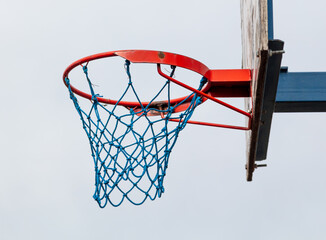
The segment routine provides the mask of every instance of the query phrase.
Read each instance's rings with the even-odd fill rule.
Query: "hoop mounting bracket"
[[[250,97],[250,92],[251,78],[252,80],[251,74],[251,70],[247,69],[232,69],[228,70],[209,70],[206,75],[209,82],[209,88],[208,92],[214,97]]]

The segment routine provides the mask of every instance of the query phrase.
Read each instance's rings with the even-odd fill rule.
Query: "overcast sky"
[[[51,1],[43,0],[19,1],[2,1],[0,12],[1,94],[1,114],[0,123],[2,127],[0,142],[1,155],[0,180],[0,239],[11,239],[209,239],[237,240],[242,239],[326,239],[326,166],[325,155],[326,113],[302,114],[274,114],[267,162],[268,167],[255,172],[253,182],[247,184],[244,167],[246,159],[245,132],[188,125],[181,133],[177,143],[172,152],[165,182],[165,192],[161,198],[138,206],[125,202],[121,207],[100,209],[92,197],[94,189],[94,168],[87,137],[83,131],[80,121],[61,78],[64,70],[70,63],[82,57],[101,52],[123,49],[154,49],[178,53],[198,59],[211,68],[241,68],[240,0],[219,1],[167,0],[74,1],[62,0]],[[274,1],[274,37],[285,41],[285,53],[282,65],[288,66],[290,71],[326,71],[325,55],[326,23],[325,12],[326,4],[323,0]],[[201,106],[195,117],[212,120],[234,121],[229,116],[225,119],[211,104]],[[243,107],[242,99],[234,102]]]

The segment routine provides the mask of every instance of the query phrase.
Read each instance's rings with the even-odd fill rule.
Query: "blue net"
[[[152,200],[161,196],[164,191],[163,181],[167,171],[169,157],[181,130],[185,127],[194,110],[202,101],[201,97],[193,93],[188,96],[181,102],[175,105],[170,104],[170,80],[164,81],[161,89],[148,104],[144,105],[137,94],[133,84],[130,69],[130,62],[126,59],[125,68],[128,78],[127,86],[120,99],[113,105],[106,105],[98,101],[99,94],[95,93],[88,71],[87,65],[82,67],[92,95],[92,99],[86,110],[81,108],[77,97],[71,89],[69,77],[65,79],[73,102],[82,122],[82,126],[88,137],[95,168],[95,192],[93,197],[102,209],[109,203],[114,206],[119,206],[126,199],[136,205],[140,205],[148,198]],[[132,93],[136,98],[140,106],[136,108],[126,108],[118,104],[126,97],[127,93]],[[190,102],[187,109],[175,114],[175,109],[186,102]],[[164,93],[165,97],[165,106],[161,107],[157,98]],[[205,85],[207,79],[201,78],[199,90]],[[175,67],[169,76],[173,76]]]

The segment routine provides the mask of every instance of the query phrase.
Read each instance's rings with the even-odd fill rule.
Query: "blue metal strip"
[[[279,79],[275,108],[274,112],[326,112],[326,72],[287,72],[281,71]]]
[[[276,99],[277,102],[294,101],[326,101],[326,72],[281,72],[279,77],[279,81]]]
[[[274,31],[273,14],[273,0],[268,0],[268,38],[269,40],[273,40],[274,38]]]

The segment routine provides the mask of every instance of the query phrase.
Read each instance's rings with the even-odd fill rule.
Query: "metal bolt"
[[[270,49],[269,54],[270,57],[277,54],[282,54],[286,52],[283,50],[271,51]]]
[[[267,167],[267,164],[255,164],[254,167],[256,168],[263,167]]]

